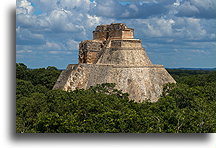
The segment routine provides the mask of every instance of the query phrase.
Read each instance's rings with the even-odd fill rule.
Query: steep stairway
[[[111,43],[110,36],[105,42],[104,40],[105,43],[102,49],[99,54],[97,60],[98,58],[97,62],[96,60],[94,64],[99,63],[101,62],[98,60],[102,59],[102,57],[104,54],[107,48],[109,48]]]
[[[69,85],[68,86],[68,90],[74,90],[78,88],[79,88],[80,84],[79,84],[81,79],[83,78],[84,68],[83,70],[83,65],[79,64],[78,64],[72,72],[68,80]],[[75,86],[77,87],[74,87]]]

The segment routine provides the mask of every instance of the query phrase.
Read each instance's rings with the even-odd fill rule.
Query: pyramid
[[[125,24],[119,23],[113,23],[109,25],[100,25],[96,27],[95,31],[93,31],[93,40],[88,40],[82,41],[79,45],[79,64],[69,64],[66,69],[60,75],[58,79],[53,88],[54,89],[61,89],[67,91],[72,91],[76,89],[87,89],[91,86],[104,83],[116,83],[116,89],[119,89],[125,92],[129,93],[129,99],[135,100],[137,102],[141,102],[145,100],[149,100],[153,102],[157,101],[162,93],[164,84],[169,83],[176,83],[175,81],[162,65],[156,65],[151,62],[142,46],[141,40],[137,39],[134,39],[134,29],[128,28]]]

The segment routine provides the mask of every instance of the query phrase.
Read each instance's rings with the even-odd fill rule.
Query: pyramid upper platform
[[[134,39],[134,29],[130,28],[128,28],[125,24],[121,23],[113,23],[109,25],[100,25],[96,27],[95,31],[93,31],[93,39],[96,40],[100,40],[105,41],[103,40],[118,39]]]
[[[130,28],[128,28],[125,24],[121,23],[113,23],[109,25],[100,25],[96,27],[95,31],[93,31],[93,40],[89,40],[83,41],[80,43],[79,50],[79,63],[94,64],[114,65],[131,66],[148,66],[152,65],[152,64],[146,53],[144,48],[142,48],[142,44],[140,39],[134,39],[134,29]]]

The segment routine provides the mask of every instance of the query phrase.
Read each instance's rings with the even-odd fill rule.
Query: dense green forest
[[[192,70],[178,70],[168,69],[169,72],[177,82],[177,84],[168,84],[164,86],[164,90],[162,95],[158,102],[152,103],[147,101],[140,103],[128,100],[128,94],[115,89],[115,84],[103,84],[92,87],[87,90],[76,90],[71,92],[67,92],[60,90],[51,90],[61,71],[54,67],[50,66],[46,68],[34,69],[30,69],[25,65],[21,63],[16,63],[16,132],[19,133],[165,133],[211,133],[216,132],[215,111],[215,91],[216,71]]]

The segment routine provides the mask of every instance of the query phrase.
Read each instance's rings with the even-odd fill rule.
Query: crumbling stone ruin
[[[137,39],[134,39],[134,30],[121,23],[113,23],[109,25],[100,25],[96,27],[95,31],[93,31],[93,40],[86,40],[81,42],[79,46],[79,64],[69,64],[64,72],[63,70],[53,88],[54,89],[62,89],[66,91],[72,91],[76,89],[87,89],[91,86],[98,84],[107,83],[116,83],[116,88],[121,90],[130,94],[129,98],[138,102],[141,102],[145,100],[149,100],[153,102],[157,101],[161,94],[163,89],[163,85],[167,83],[176,83],[175,81],[162,65],[156,65],[151,62],[146,53],[144,48],[142,47],[141,40]]]

